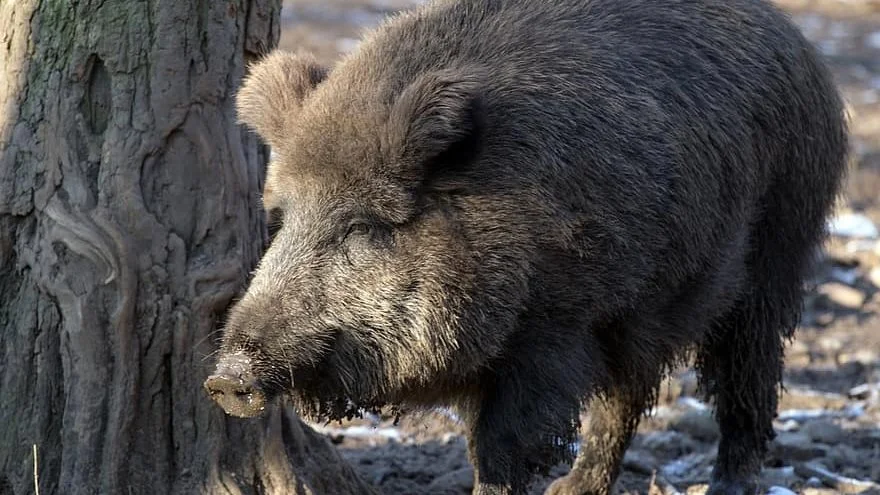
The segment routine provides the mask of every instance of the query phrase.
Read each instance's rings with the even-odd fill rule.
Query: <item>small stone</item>
[[[709,411],[692,410],[683,414],[678,418],[672,421],[670,426],[673,430],[688,434],[694,438],[706,442],[713,442],[718,439],[720,434],[717,423]]]
[[[802,461],[808,460],[824,455],[824,449],[819,446],[814,445],[810,437],[804,433],[798,432],[779,432],[776,438],[771,444],[771,453],[776,457],[783,460]]]
[[[829,451],[826,461],[833,465],[842,466],[849,466],[858,465],[863,459],[864,453],[859,451],[848,445],[844,444],[839,444],[832,447]]]
[[[845,249],[848,254],[869,253],[873,251],[876,252],[877,246],[880,245],[876,240],[860,239],[853,239],[845,243]],[[877,78],[879,82],[880,78]]]
[[[651,481],[648,490],[647,495],[683,495],[676,487],[666,480],[662,476],[655,473],[651,473]]]
[[[802,477],[810,477],[814,476],[822,480],[823,484],[829,487],[834,487],[838,493],[869,493],[872,491],[880,492],[880,485],[871,481],[867,481],[849,477],[839,474],[828,469],[822,464],[818,463],[808,462],[809,463],[797,464],[794,471]]]
[[[790,432],[798,431],[802,425],[797,421],[792,419],[788,419],[780,424],[778,428],[779,431]]]
[[[474,473],[472,467],[465,467],[442,475],[436,478],[428,485],[428,489],[426,493],[471,493],[474,486]]]
[[[830,275],[836,281],[844,284],[850,286],[854,285],[858,279],[859,275],[859,270],[855,267],[832,267]]]
[[[838,338],[828,337],[822,337],[817,342],[820,348],[824,351],[828,353],[833,355],[839,351],[843,348],[843,344]]]
[[[707,482],[710,478],[713,467],[716,457],[713,453],[699,452],[681,456],[662,466],[658,473],[668,480],[674,483],[689,482]]]
[[[826,327],[832,324],[837,316],[833,312],[829,311],[826,311],[819,314],[815,317],[815,321],[818,326],[822,327]]]
[[[765,485],[780,487],[784,486],[787,487],[794,485],[800,478],[796,475],[792,466],[786,466],[778,468],[764,468],[761,474],[762,480]]]
[[[868,278],[875,287],[880,288],[880,267],[874,267],[869,273]]]
[[[694,485],[687,488],[686,493],[688,495],[704,495],[708,490],[709,486],[706,484],[697,484],[699,485]]]
[[[798,495],[792,491],[787,488],[779,486],[772,486],[767,490],[767,495]]]
[[[821,488],[824,486],[821,480],[814,476],[806,480],[805,484],[805,488]]]
[[[451,432],[443,433],[443,435],[440,442],[446,445],[453,443],[463,442],[463,438],[459,435]]]
[[[849,389],[848,396],[855,399],[865,400],[874,397],[880,397],[880,383],[876,384],[865,383]]]
[[[868,47],[875,49],[880,49],[880,31],[876,31],[867,36],[865,40]]]
[[[841,442],[845,435],[843,429],[835,423],[826,419],[818,419],[820,420],[810,421],[804,424],[800,430],[804,434],[810,437],[814,441],[833,445]]]
[[[866,295],[861,291],[838,282],[830,282],[822,285],[817,292],[823,295],[834,304],[849,309],[857,309],[861,308],[865,301]]]
[[[627,450],[624,456],[623,463],[623,468],[632,472],[644,475],[650,475],[658,469],[659,464],[655,457],[648,452],[637,450]]]
[[[387,468],[388,467],[384,467],[377,470],[373,475],[371,480],[374,485],[381,485],[387,478],[393,474],[391,469]]]
[[[841,495],[838,491],[831,489],[827,488],[815,487],[811,487],[803,489],[803,495]]]
[[[693,439],[676,431],[668,430],[663,430],[646,433],[641,439],[641,447],[652,452],[655,455],[678,457],[691,453],[696,449],[696,445]]]
[[[851,353],[843,353],[838,356],[839,363],[845,364],[873,365],[878,359],[878,355],[876,351],[868,349],[861,349]]]
[[[791,354],[808,354],[810,349],[808,344],[800,340],[794,340],[789,346],[787,351]]]

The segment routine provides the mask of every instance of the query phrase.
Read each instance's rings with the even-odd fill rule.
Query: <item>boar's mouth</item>
[[[331,421],[361,417],[366,412],[378,413],[385,404],[375,401],[355,401],[348,397],[340,397],[332,377],[324,365],[291,372],[287,386],[283,386],[273,380],[265,381],[258,378],[259,373],[255,373],[253,362],[244,352],[237,352],[220,358],[213,374],[206,379],[203,385],[210,397],[229,415],[242,418],[252,418],[261,415],[270,401],[278,395],[285,394],[290,398],[297,413],[305,419]]]
[[[269,402],[280,396],[287,398],[298,414],[305,419],[316,421],[335,421],[360,417],[365,413],[377,414],[389,403],[372,394],[372,387],[366,384],[373,381],[363,375],[353,377],[340,370],[348,368],[337,362],[340,340],[339,331],[326,347],[327,351],[315,361],[294,367],[286,355],[271,354],[252,346],[230,353],[223,353],[217,363],[214,373],[205,380],[204,387],[208,394],[227,414],[242,418],[253,418],[262,414]]]

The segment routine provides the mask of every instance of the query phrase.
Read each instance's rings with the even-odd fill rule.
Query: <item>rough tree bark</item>
[[[248,422],[225,417],[200,387],[210,368],[216,324],[244,283],[265,243],[265,227],[258,200],[267,150],[236,124],[232,97],[249,60],[274,46],[278,38],[279,0],[0,0],[0,381],[0,493],[33,493],[32,445],[40,450],[40,494],[237,493],[357,493],[369,491],[326,441],[289,412],[275,408],[263,420]]]

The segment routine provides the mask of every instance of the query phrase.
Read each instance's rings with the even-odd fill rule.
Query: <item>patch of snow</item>
[[[880,242],[864,239],[858,239],[847,242],[845,248],[847,252],[852,254],[862,252],[869,252],[876,251],[880,254]]]
[[[648,414],[650,417],[661,418],[666,418],[671,417],[677,415],[676,411],[669,407],[664,405],[654,406],[656,407],[651,408]]]
[[[778,486],[773,486],[768,489],[767,495],[797,495],[796,493],[786,488]]]
[[[825,24],[825,20],[822,16],[814,14],[808,14],[804,15],[796,16],[796,21],[804,34],[809,38],[817,38],[819,33]]]
[[[839,22],[832,22],[829,28],[829,33],[832,37],[837,39],[849,37],[850,30],[847,24]]]
[[[845,213],[839,215],[828,222],[828,227],[832,235],[841,237],[856,238],[863,238],[876,239],[880,234],[871,219],[862,214],[856,213]]]
[[[353,51],[357,47],[360,42],[360,40],[352,38],[341,38],[336,41],[336,47],[339,52],[346,53]]]
[[[338,428],[315,425],[312,427],[320,433],[324,434],[337,435],[356,438],[372,438],[379,437],[394,440],[400,440],[401,434],[399,430],[395,428],[377,428],[366,426],[353,426],[342,428]]]
[[[688,474],[692,467],[692,463],[682,459],[677,459],[663,466],[661,470],[665,477],[679,478]]]
[[[843,283],[847,285],[854,285],[857,280],[859,276],[858,270],[854,268],[847,268],[833,267],[831,271],[831,277],[835,280],[839,282]]]
[[[867,36],[865,41],[867,45],[871,48],[880,50],[880,31],[876,31]]]
[[[831,56],[838,55],[840,51],[839,48],[840,43],[834,39],[829,39],[825,40],[820,40],[817,44],[820,50],[823,54],[827,56]]]
[[[848,406],[841,411],[825,409],[790,409],[779,412],[777,420],[784,422],[790,420],[801,422],[808,420],[823,418],[856,418],[864,415],[864,406],[861,404],[854,404]]]
[[[705,411],[711,408],[708,405],[701,401],[692,397],[680,397],[677,402],[679,404],[698,411]]]
[[[450,408],[446,407],[441,408],[435,408],[436,412],[440,413],[453,421],[457,423],[461,423],[462,421],[460,417]]]

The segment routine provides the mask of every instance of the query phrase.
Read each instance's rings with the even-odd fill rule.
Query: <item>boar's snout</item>
[[[229,414],[235,416],[245,418],[254,417],[258,415],[264,410],[266,402],[266,395],[257,384],[251,369],[250,359],[240,353],[222,357],[216,366],[215,373],[208,377],[204,383],[205,388],[213,400]]]

